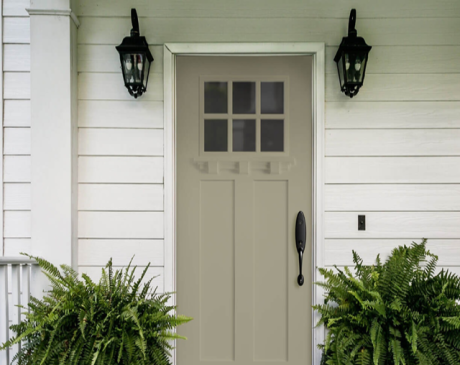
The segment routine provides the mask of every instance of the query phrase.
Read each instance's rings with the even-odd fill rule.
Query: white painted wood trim
[[[225,54],[262,54],[271,55],[314,54],[321,52],[323,53],[323,60],[325,56],[325,47],[324,43],[173,43],[169,44],[165,44],[165,51],[168,50],[172,55],[187,54],[200,54],[207,55],[212,54],[216,55]]]
[[[176,288],[176,221],[175,216],[176,204],[175,200],[176,194],[176,183],[175,179],[176,173],[175,141],[176,141],[175,129],[176,121],[175,114],[176,110],[175,105],[175,55],[164,45],[164,52],[163,70],[164,80],[164,163],[164,269],[163,273],[164,277],[164,292],[175,292]],[[174,340],[174,347],[171,352],[172,358],[172,363],[176,365],[176,344]],[[176,298],[174,293],[171,298],[172,300],[172,305],[176,305]]]
[[[31,131],[31,153],[34,157],[34,162],[31,166],[31,216],[30,221],[33,243],[31,247],[31,253],[45,258],[56,265],[64,263],[77,268],[75,249],[77,244],[76,235],[77,210],[76,203],[76,138],[76,68],[75,64],[76,38],[76,28],[70,17],[70,13],[65,9],[63,14],[57,13],[52,9],[47,14],[31,11],[30,21],[31,27],[30,35],[31,63],[30,81],[31,85],[31,113],[34,127]],[[53,88],[43,94],[43,84],[54,82],[60,85],[59,89]],[[41,280],[33,275],[32,288],[43,288]],[[49,48],[47,53],[43,53],[43,46],[48,43],[51,38],[55,47]],[[35,5],[46,2],[35,1]],[[12,236],[17,238],[17,233],[13,232]],[[33,289],[34,296],[39,289]],[[49,107],[58,104],[59,108]],[[32,237],[24,234],[23,238]],[[64,49],[68,52],[60,52]]]
[[[3,191],[4,187],[3,178],[4,174],[3,161],[3,146],[4,140],[3,136],[4,116],[4,82],[3,77],[4,57],[3,52],[4,48],[3,45],[0,49],[0,70],[2,71],[0,74],[1,99],[0,108],[0,113],[2,124],[0,131],[0,136],[2,156],[0,160],[0,172],[2,179],[0,186],[0,222],[3,222],[0,225],[1,251],[1,255],[3,256],[5,251],[4,238],[4,204],[3,199],[4,193]],[[0,0],[0,38],[3,43],[3,0]]]
[[[325,255],[324,254],[324,185],[323,172],[325,140],[324,136],[325,130],[325,47],[323,43],[314,54],[313,87],[314,106],[313,111],[313,160],[313,210],[312,214],[314,221],[313,233],[312,272],[313,283],[320,279],[318,268],[324,266]],[[312,357],[312,365],[320,364],[322,352],[317,345],[324,343],[325,333],[324,326],[319,327],[315,327],[320,317],[318,313],[312,311],[313,338]],[[323,302],[323,289],[318,286],[312,285],[312,298],[314,306]]]
[[[165,224],[164,237],[164,242],[165,246],[164,253],[164,267],[165,283],[164,287],[166,292],[174,292],[176,287],[175,282],[176,273],[175,270],[175,251],[176,245],[175,238],[176,228],[175,211],[176,205],[175,201],[176,191],[176,184],[175,180],[176,170],[175,145],[175,67],[175,57],[171,51],[165,45],[164,54],[164,132],[164,220]],[[175,304],[175,297],[173,301]]]
[[[177,43],[164,45],[164,131],[165,135],[164,148],[164,182],[165,206],[164,210],[165,228],[164,236],[165,240],[165,291],[174,291],[176,287],[175,222],[175,199],[176,193],[175,174],[176,170],[175,159],[175,127],[176,123],[175,110],[175,59],[177,55],[226,55],[230,54],[251,55],[313,55],[314,59],[313,74],[313,157],[313,229],[312,274],[314,282],[318,280],[318,267],[324,267],[323,220],[323,192],[324,136],[325,73],[325,43],[320,43]],[[312,360],[314,365],[320,364],[321,352],[316,346],[324,341],[324,327],[314,328],[317,318],[312,310],[313,322],[312,335],[313,339]],[[322,292],[313,286],[312,305],[322,302]]]
[[[80,27],[80,23],[77,16],[76,15],[71,9],[61,10],[63,9],[43,9],[27,8],[25,9],[31,17],[31,15],[41,15],[62,16],[69,16],[72,20],[78,29]]]

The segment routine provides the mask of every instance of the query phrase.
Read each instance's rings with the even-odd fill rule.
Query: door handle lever
[[[299,275],[297,279],[298,285],[301,286],[304,284],[304,277],[302,273],[302,269],[303,255],[305,249],[306,243],[306,224],[305,217],[302,211],[299,211],[296,221],[296,229],[295,233],[296,247],[298,252],[299,258]]]

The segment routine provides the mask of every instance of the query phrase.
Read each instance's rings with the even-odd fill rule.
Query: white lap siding
[[[78,257],[79,271],[87,273],[96,279],[100,276],[101,267],[112,257],[115,267],[125,267],[134,255],[133,263],[141,268],[150,263],[152,267],[147,273],[148,277],[156,276],[154,283],[160,292],[164,290],[163,268],[164,264],[163,221],[163,98],[162,72],[163,56],[162,46],[151,47],[155,62],[150,72],[148,92],[138,100],[131,98],[124,86],[120,71],[119,57],[114,44],[95,46],[80,43],[78,47],[79,95],[78,152],[79,156],[78,227],[79,242]]]
[[[147,258],[161,271],[163,246],[162,235],[162,203],[163,161],[161,152],[163,120],[162,44],[172,42],[326,42],[326,87],[324,219],[324,266],[351,264],[351,250],[356,249],[369,263],[380,252],[385,256],[394,246],[427,237],[431,250],[440,255],[440,265],[456,270],[460,267],[460,107],[460,2],[453,0],[420,0],[373,2],[366,1],[300,0],[281,2],[274,0],[195,0],[161,0],[154,3],[140,0],[81,0],[77,11],[81,25],[78,36],[79,78],[79,182],[80,233],[79,264],[82,270],[103,265],[111,255],[123,266],[134,253],[142,266]],[[124,88],[115,46],[130,32],[130,7],[138,8],[142,35],[147,37],[155,57],[147,94],[138,100],[132,99]],[[346,35],[349,12],[352,7],[357,7],[357,31],[372,47],[364,86],[355,99],[346,98],[340,91],[334,56],[342,37]],[[358,231],[358,214],[366,214],[366,231]]]
[[[30,0],[3,0],[3,137],[3,242],[2,253],[6,256],[18,255],[20,251],[30,252],[31,236],[31,210],[30,181],[31,146],[30,129],[31,125],[30,108],[30,19],[25,9],[30,7]]]

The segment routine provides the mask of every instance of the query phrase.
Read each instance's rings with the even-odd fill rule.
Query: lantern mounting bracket
[[[131,19],[132,25],[131,36],[134,37],[138,37],[140,34],[138,18],[136,9],[132,8],[131,11]]]
[[[356,19],[356,9],[352,9],[350,13],[349,19],[348,30],[348,36],[351,37],[356,37],[357,35],[357,30],[355,29]]]

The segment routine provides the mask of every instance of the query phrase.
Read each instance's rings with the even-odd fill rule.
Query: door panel
[[[234,360],[234,336],[235,292],[234,237],[234,181],[201,181],[201,218],[200,263],[200,281],[199,285],[201,310],[199,319],[201,331],[201,359],[206,360]]]
[[[311,362],[311,263],[312,160],[311,91],[312,59],[304,56],[251,57],[223,57],[182,56],[177,58],[177,301],[178,312],[194,317],[193,321],[179,328],[178,332],[189,340],[177,342],[177,364],[232,363],[243,365],[258,363],[301,365]],[[297,283],[299,267],[294,235],[296,215],[300,209],[305,213],[308,230],[304,264],[305,283],[301,288]]]
[[[254,181],[254,240],[253,244],[254,250],[254,262],[253,266],[254,274],[253,286],[254,300],[254,361],[288,361],[288,275],[287,271],[289,246],[285,244],[288,240],[287,227],[288,189],[287,181]]]

